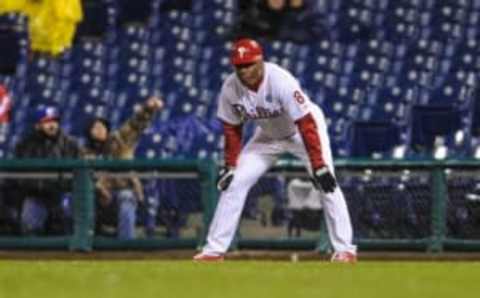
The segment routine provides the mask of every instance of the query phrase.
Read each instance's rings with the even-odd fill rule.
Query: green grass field
[[[474,262],[366,262],[350,265],[330,264],[326,262],[246,262],[234,261],[221,264],[196,264],[189,261],[67,261],[0,261],[0,298],[39,297],[58,298],[94,297],[109,298],[138,297],[142,298],[151,297],[161,298],[204,297],[208,298],[249,297],[255,298],[274,297],[318,297],[327,298],[332,297],[365,298],[380,297],[384,298],[407,297],[433,298],[480,297],[480,262]]]

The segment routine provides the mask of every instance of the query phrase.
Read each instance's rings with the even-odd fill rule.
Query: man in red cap
[[[221,261],[229,247],[236,231],[248,192],[258,180],[275,162],[278,157],[284,153],[288,152],[300,158],[305,164],[315,186],[319,191],[331,242],[335,252],[332,257],[333,262],[355,263],[356,259],[356,248],[352,243],[352,228],[346,203],[342,192],[335,179],[333,163],[324,115],[321,109],[308,98],[298,82],[288,71],[273,63],[264,62],[262,47],[253,39],[239,39],[234,45],[231,54],[231,62],[236,70],[224,82],[220,95],[217,115],[224,124],[225,146],[225,167],[219,174],[218,188],[222,193],[213,219],[210,226],[207,243],[201,252],[193,258],[198,261]],[[258,124],[254,135],[242,149],[242,126],[249,118]]]

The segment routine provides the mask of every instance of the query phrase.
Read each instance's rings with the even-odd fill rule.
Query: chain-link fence
[[[66,248],[87,250],[91,249],[196,248],[203,242],[218,196],[215,187],[216,168],[213,162],[145,161],[118,162],[114,161],[58,161],[54,162],[4,161],[0,166],[0,248]],[[355,241],[361,249],[418,249],[436,251],[444,249],[478,249],[480,245],[480,162],[453,162],[345,161],[338,163],[336,175],[347,202],[352,221]],[[299,248],[328,250],[328,235],[324,219],[321,196],[313,187],[303,167],[295,163],[287,163],[276,167],[259,181],[249,192],[234,248]]]
[[[201,244],[214,208],[216,193],[215,186],[216,172],[215,165],[210,161],[90,161],[72,160],[66,161],[30,160],[4,160],[0,167],[0,247],[9,248],[65,248],[87,250],[98,248],[116,249],[120,248],[195,247]]]
[[[480,174],[479,170],[472,169],[468,170],[464,169],[447,169],[446,172],[448,192],[447,210],[446,237],[452,239],[476,240],[480,240]]]
[[[339,181],[345,195],[351,216],[355,239],[420,239],[428,237],[431,233],[431,213],[433,197],[431,173],[424,170],[406,170],[400,169],[396,170],[367,169],[363,170],[338,170]]]
[[[72,195],[73,187],[73,174],[71,171],[37,172],[32,171],[30,172],[0,172],[0,235],[5,236],[40,236],[44,237],[61,236],[67,236],[72,234],[73,226],[73,199]]]
[[[187,238],[200,239],[204,230],[203,209],[200,181],[195,173],[185,174],[162,174],[157,172],[147,171],[145,172],[102,173],[96,175],[96,188],[95,203],[96,207],[95,226],[95,232],[96,236],[115,238],[123,240],[140,239],[172,239]],[[108,189],[102,193],[102,184],[105,180]]]
[[[432,222],[433,188],[430,170],[422,169],[364,169],[337,169],[337,179],[346,199],[351,218],[356,242],[374,240],[421,240],[426,239],[432,235]],[[321,195],[313,186],[305,172],[295,170],[270,173],[267,178],[262,178],[250,191],[242,217],[239,233],[240,242],[254,243],[252,240],[257,240],[253,247],[258,245],[258,241],[270,241],[282,239],[286,242],[290,241],[293,247],[296,240],[310,241],[310,246],[318,246],[321,238],[327,239],[327,232],[324,222]]]

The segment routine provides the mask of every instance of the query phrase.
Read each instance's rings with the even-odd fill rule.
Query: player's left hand
[[[324,166],[314,171],[312,180],[315,187],[315,188],[323,190],[325,193],[329,193],[334,192],[335,189],[337,185],[336,179],[330,171],[327,166]]]

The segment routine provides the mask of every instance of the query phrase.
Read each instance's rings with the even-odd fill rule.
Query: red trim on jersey
[[[322,154],[322,149],[317,127],[314,119],[311,113],[309,113],[296,121],[295,122],[299,130],[301,135],[308,154],[313,169],[315,170],[324,166],[325,164]]]
[[[225,165],[228,167],[235,167],[237,163],[237,160],[241,150],[242,132],[242,125],[234,125],[224,122],[223,122],[225,141]]]

